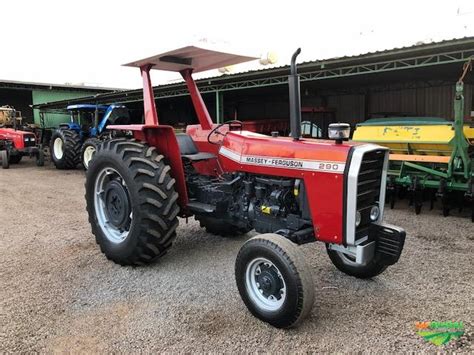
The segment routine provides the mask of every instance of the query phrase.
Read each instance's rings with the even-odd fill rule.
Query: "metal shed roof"
[[[449,64],[461,63],[474,56],[474,37],[465,37],[459,39],[455,39],[426,44],[418,44],[412,46],[337,58],[333,58],[300,63],[298,69],[302,82],[352,77],[363,75],[387,73],[412,69],[427,68]],[[223,91],[228,91],[260,87],[286,84],[289,66],[283,66],[274,68],[254,70],[242,73],[230,74],[196,80],[201,93]],[[134,102],[142,100],[142,89],[100,94],[91,97],[37,105],[33,108],[48,109],[63,107],[72,103],[80,103],[93,102],[105,104],[115,102]],[[188,95],[184,82],[155,86],[154,89],[155,99]]]
[[[80,85],[58,84],[35,82],[8,80],[0,79],[0,88],[4,89],[27,89],[56,90],[73,91],[77,91],[108,92],[120,90],[121,89],[114,88],[100,87]]]

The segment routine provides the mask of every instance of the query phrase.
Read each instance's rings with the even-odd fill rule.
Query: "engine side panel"
[[[343,213],[344,169],[351,145],[337,145],[332,142],[323,142],[311,140],[294,141],[284,137],[278,139],[251,133],[250,132],[243,135],[231,133],[227,135],[219,152],[219,160],[225,172],[245,172],[270,176],[281,176],[302,179],[307,190],[310,211],[316,238],[321,241],[343,244]]]

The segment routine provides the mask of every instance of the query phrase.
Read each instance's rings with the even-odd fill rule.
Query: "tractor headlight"
[[[329,139],[337,140],[335,141],[339,143],[343,141],[344,140],[348,140],[350,136],[350,125],[346,123],[333,123],[328,125],[328,135]]]
[[[358,211],[357,210],[356,215],[355,224],[357,228],[360,224],[361,222],[361,213]]]
[[[378,206],[373,206],[371,209],[370,214],[370,218],[372,221],[376,221],[379,218],[380,214],[380,210]]]

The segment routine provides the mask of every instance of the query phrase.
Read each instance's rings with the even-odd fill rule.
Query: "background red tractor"
[[[301,138],[301,121],[299,77],[296,73],[296,58],[300,50],[293,55],[289,79],[291,136],[264,135],[244,130],[240,120],[214,125],[191,74],[254,59],[195,47],[186,47],[128,64],[140,68],[143,82],[145,125],[108,126],[112,129],[130,132],[129,137],[106,141],[99,148],[90,164],[86,180],[86,202],[92,231],[103,253],[110,259],[122,265],[142,265],[152,262],[166,254],[173,242],[180,217],[194,216],[208,232],[223,235],[238,235],[254,229],[261,234],[248,240],[239,251],[235,266],[236,283],[241,297],[252,314],[277,327],[289,327],[297,324],[311,311],[314,295],[311,271],[300,254],[298,245],[315,241],[325,242],[331,260],[338,269],[354,277],[369,278],[377,275],[399,260],[406,234],[401,228],[382,224],[388,159],[388,150],[377,145],[345,142],[349,136],[349,125],[333,124],[329,128],[330,141]],[[170,70],[180,72],[187,86],[200,124],[188,126],[185,134],[176,134],[172,127],[159,124],[150,77],[150,69]]]
[[[23,156],[35,157],[38,166],[44,166],[44,153],[40,146],[37,144],[38,140],[36,135],[32,132],[23,130],[21,123],[22,121],[20,112],[9,106],[2,106],[0,109],[0,158],[2,161],[2,168],[8,168],[10,163],[12,164],[16,164],[20,162]]]

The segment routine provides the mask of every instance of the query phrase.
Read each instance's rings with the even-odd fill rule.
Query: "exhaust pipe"
[[[301,48],[298,48],[292,56],[291,61],[291,65],[290,74],[288,78],[289,88],[289,95],[290,117],[290,127],[291,131],[290,133],[291,137],[295,140],[299,140],[301,137],[301,107],[300,84],[300,79],[298,73],[297,75],[296,60],[297,56],[301,53]]]

